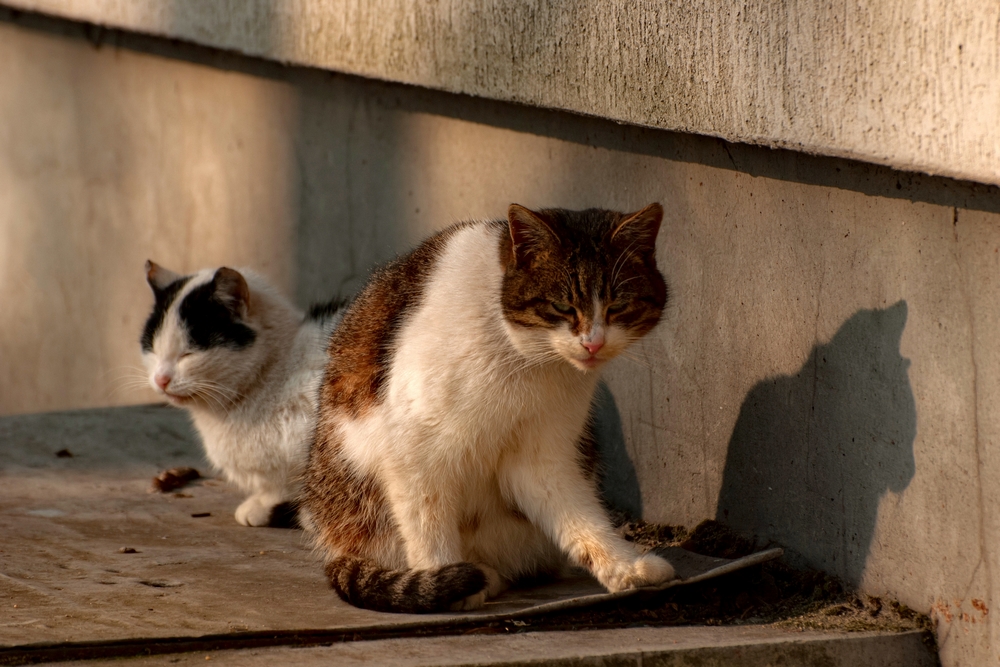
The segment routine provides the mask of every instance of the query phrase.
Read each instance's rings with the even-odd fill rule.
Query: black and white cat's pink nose
[[[154,375],[154,382],[160,390],[166,391],[168,387],[172,380],[172,375],[158,373]]]

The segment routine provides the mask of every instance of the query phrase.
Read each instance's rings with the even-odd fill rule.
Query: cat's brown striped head
[[[594,209],[579,211],[552,209],[533,211],[513,203],[508,211],[508,232],[501,241],[500,254],[505,271],[501,301],[509,333],[519,351],[527,357],[559,356],[584,371],[598,368],[657,325],[667,301],[667,287],[655,261],[655,242],[662,219],[662,207],[656,202],[633,214]]]

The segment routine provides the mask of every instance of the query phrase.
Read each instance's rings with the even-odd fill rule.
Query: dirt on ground
[[[931,619],[896,601],[849,590],[837,579],[819,571],[792,568],[782,558],[699,583],[671,588],[644,598],[635,598],[583,612],[570,612],[535,619],[495,624],[490,628],[478,628],[471,632],[514,632],[537,629],[582,629],[644,625],[736,625],[747,624],[770,625],[796,630],[875,631],[923,631],[925,640],[934,648]],[[625,538],[647,548],[678,546],[699,554],[730,559],[739,558],[776,545],[766,544],[738,535],[716,521],[705,521],[692,530],[677,526],[658,525],[645,522],[619,520],[619,529]]]
[[[896,601],[849,590],[837,579],[819,571],[791,568],[781,558],[716,579],[664,591],[664,605],[646,610],[666,620],[710,624],[764,623],[799,629],[833,629],[847,631],[885,631],[930,630],[932,626],[929,618]],[[689,531],[682,527],[657,525],[641,521],[622,522],[620,529],[626,539],[647,547],[678,546],[696,553],[730,559],[739,558],[774,545],[758,545],[755,540],[738,535],[717,521],[706,521]]]

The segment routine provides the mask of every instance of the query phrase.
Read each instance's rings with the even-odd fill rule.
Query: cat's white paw
[[[676,575],[674,568],[667,560],[654,554],[647,554],[629,562],[621,562],[598,574],[599,581],[612,593],[625,590],[649,586],[655,586],[674,579]]]
[[[258,496],[251,496],[244,501],[235,511],[235,518],[238,523],[242,525],[256,527],[265,526],[269,525],[274,507],[272,503],[265,502]]]

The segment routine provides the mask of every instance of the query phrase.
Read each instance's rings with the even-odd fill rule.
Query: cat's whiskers
[[[130,390],[149,388],[148,379],[145,368],[134,365],[125,365],[106,369],[100,376],[109,386],[105,396],[109,400],[114,400],[123,392]],[[108,377],[113,373],[118,373],[113,377]]]
[[[506,364],[513,366],[509,371],[495,381],[501,384],[510,380],[517,375],[522,375],[528,371],[551,361],[562,359],[563,358],[546,343],[539,342],[526,345],[526,349],[516,358],[508,360]]]
[[[655,370],[656,369],[655,365],[648,360],[643,358],[628,351],[622,351],[618,356],[626,360],[637,364],[651,370]]]
[[[204,379],[199,379],[197,382],[200,387],[210,388],[216,390],[225,396],[234,399],[240,398],[242,396],[241,392],[220,383]]]
[[[228,407],[223,400],[210,394],[203,394],[202,397],[211,402],[222,412],[227,411]]]
[[[616,261],[612,271],[611,285],[615,285],[617,280],[618,275],[622,268],[624,268],[625,262],[631,255],[632,251],[638,244],[638,240],[633,240],[619,256]]]
[[[509,370],[501,376],[490,381],[496,384],[502,384],[511,380],[515,375],[519,375],[526,371],[536,364],[531,359],[525,358],[520,359],[522,360],[512,361],[505,365]]]
[[[146,371],[144,367],[133,364],[129,365],[125,365],[109,368],[103,371],[99,377],[104,378],[112,373],[117,372],[128,371],[127,375],[134,373],[145,377]]]
[[[241,397],[239,393],[218,383],[202,379],[192,382],[192,395],[202,396],[213,401],[221,410],[226,410],[232,407]]]
[[[635,280],[640,280],[644,277],[640,276],[634,276],[614,285],[616,289],[621,289],[625,285]]]
[[[574,277],[567,267],[560,267],[560,269],[567,282],[567,284],[571,284],[575,282]]]
[[[211,404],[212,405],[222,412],[226,412],[229,407],[224,399],[213,393],[204,391],[200,391],[197,393],[191,395],[196,396]]]
[[[130,377],[125,377],[119,378],[114,382],[115,388],[122,386],[129,387],[148,386],[148,379],[145,377],[132,376]]]
[[[115,383],[125,379],[142,379],[143,382],[147,381],[147,373],[144,367],[133,366],[121,366],[108,369],[101,373],[100,378],[103,380]],[[113,373],[117,373],[114,377],[108,377]]]
[[[611,271],[611,278],[609,282],[614,287],[619,273],[621,269],[624,265],[625,258],[627,257],[627,252],[622,252],[616,259]]]
[[[522,369],[522,374],[525,374],[529,371],[551,363],[567,363],[565,358],[557,352],[552,351],[548,353],[534,358]]]
[[[122,393],[129,390],[147,389],[149,386],[145,378],[141,380],[137,379],[131,379],[124,382],[118,382],[107,391],[106,396],[107,400],[114,400]]]
[[[130,374],[128,375],[123,375],[109,380],[109,384],[110,384],[116,387],[123,383],[147,385],[149,379],[144,375]]]

